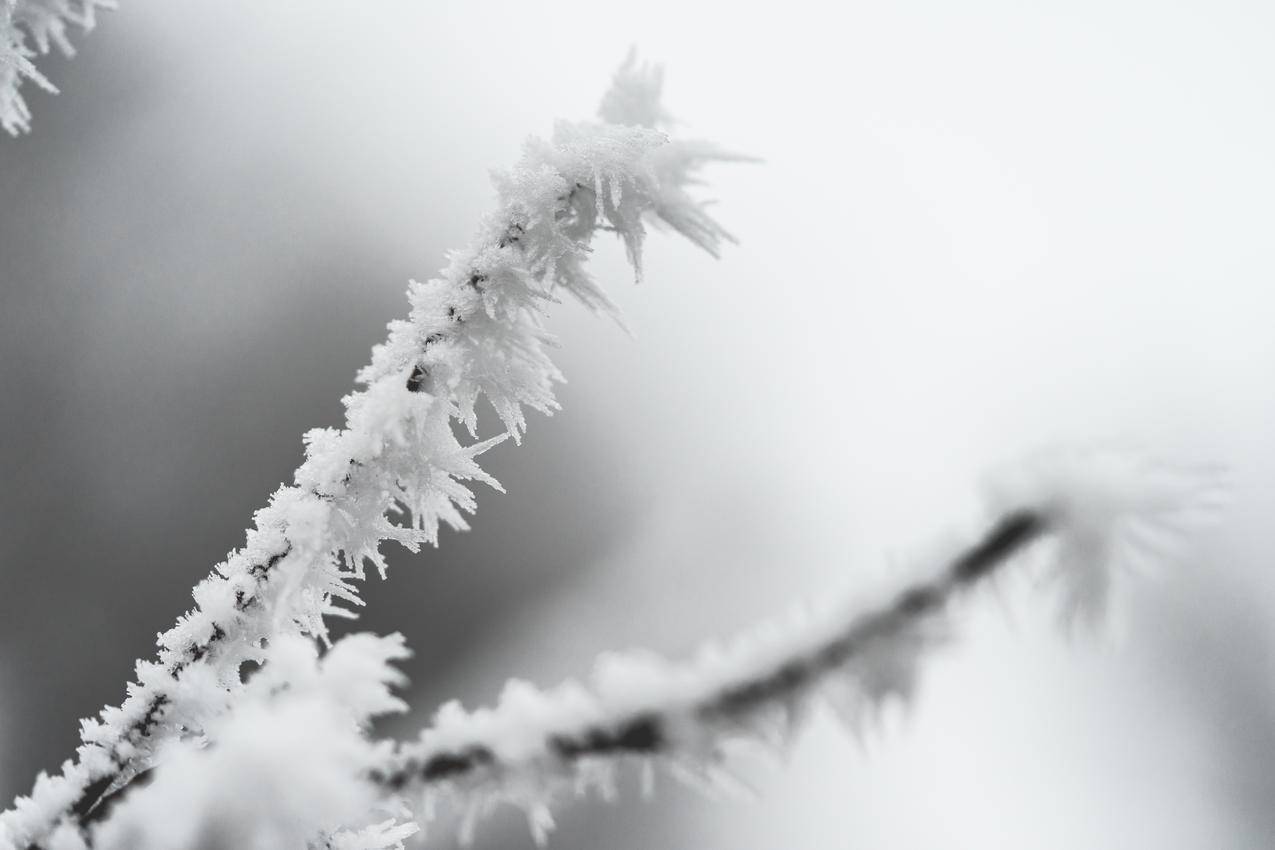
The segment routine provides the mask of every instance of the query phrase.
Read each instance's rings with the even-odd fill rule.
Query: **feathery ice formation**
[[[686,191],[701,164],[735,158],[708,144],[671,140],[653,126],[667,117],[659,103],[661,76],[629,59],[600,108],[605,124],[560,124],[551,142],[530,141],[517,167],[497,178],[498,209],[435,281],[411,284],[409,319],[394,323],[359,378],[365,388],[345,398],[346,427],[307,433],[307,460],[256,516],[246,543],[193,590],[196,606],[160,637],[158,660],[140,662],[124,703],[84,722],[78,755],[0,816],[0,850],[173,850],[181,847],[399,849],[440,802],[459,808],[467,836],[478,817],[502,801],[523,807],[538,838],[552,826],[551,805],[567,793],[593,788],[612,794],[616,766],[630,759],[684,778],[711,780],[722,772],[724,748],[740,740],[782,745],[814,702],[830,701],[856,730],[889,699],[910,697],[927,650],[952,636],[954,604],[1031,550],[1042,552],[1045,571],[1057,580],[1065,623],[1095,622],[1124,573],[1168,557],[1173,544],[1218,503],[1212,482],[1120,452],[1053,452],[1015,466],[990,486],[988,529],[917,578],[855,603],[820,607],[674,665],[647,654],[606,657],[587,684],[570,682],[548,692],[511,682],[497,706],[472,712],[447,704],[415,742],[396,744],[367,737],[369,720],[405,708],[390,690],[402,680],[391,664],[407,654],[400,636],[347,635],[329,646],[325,616],[350,613],[368,562],[385,574],[380,542],[436,543],[440,522],[461,529],[475,504],[469,481],[497,486],[475,458],[507,435],[519,440],[526,427],[524,408],[551,414],[558,373],[545,353],[544,308],[562,290],[600,311],[613,309],[584,266],[597,230],[617,232],[638,275],[645,219],[653,217],[714,254],[727,235]],[[478,441],[475,405],[485,396],[504,425],[505,435]],[[473,443],[461,444],[452,421],[465,425]],[[261,667],[244,682],[241,672],[249,660]],[[119,798],[93,810],[95,800],[117,793]]]
[[[461,813],[461,838],[471,837],[476,819],[502,802],[522,807],[538,840],[552,825],[553,801],[591,788],[613,798],[616,768],[626,761],[639,762],[648,783],[656,767],[701,786],[726,776],[723,758],[733,744],[748,742],[782,750],[816,702],[829,703],[855,734],[893,698],[907,702],[914,693],[919,666],[930,649],[953,638],[952,604],[1032,548],[1041,551],[1045,575],[1058,581],[1063,624],[1100,622],[1115,584],[1129,571],[1171,559],[1182,533],[1211,518],[1223,496],[1213,476],[1163,467],[1135,454],[1107,451],[1041,453],[995,476],[986,496],[991,521],[983,534],[914,581],[885,588],[866,598],[797,611],[794,617],[744,635],[728,646],[707,645],[687,663],[674,664],[647,653],[603,656],[588,684],[569,681],[548,692],[511,680],[495,707],[468,712],[456,703],[445,704],[417,741],[402,744],[370,776],[387,797],[416,802],[425,821],[441,802]]]
[[[19,89],[24,78],[52,93],[58,90],[36,68],[32,60],[38,55],[47,54],[54,45],[66,56],[73,56],[75,51],[67,35],[68,26],[79,26],[85,33],[95,26],[97,9],[116,9],[115,0],[0,0],[0,125],[13,136],[30,130],[31,113]]]
[[[658,768],[701,787],[728,779],[730,747],[745,742],[783,750],[816,704],[829,703],[855,734],[891,700],[910,700],[929,650],[955,638],[958,604],[1018,561],[1061,580],[1064,623],[1082,601],[1092,623],[1109,600],[1109,585],[1131,568],[1172,557],[1165,543],[1207,519],[1219,502],[1208,478],[1157,466],[1133,455],[1093,452],[1044,455],[1016,467],[989,487],[987,529],[905,581],[867,596],[806,608],[723,646],[707,645],[688,662],[673,664],[646,653],[603,657],[587,685],[570,681],[543,693],[525,682],[510,682],[496,707],[467,712],[455,703],[445,705],[417,740],[398,744],[370,741],[356,730],[375,716],[405,708],[389,690],[402,679],[390,664],[406,655],[401,637],[358,634],[339,639],[320,659],[315,641],[294,634],[280,637],[267,652],[262,670],[234,697],[210,688],[209,699],[227,702],[204,726],[213,746],[170,740],[149,784],[133,789],[88,836],[97,850],[217,846],[258,848],[300,846],[379,850],[398,848],[442,807],[460,814],[462,842],[472,838],[477,820],[502,802],[525,809],[534,836],[542,842],[553,825],[552,806],[566,797],[596,789],[605,799],[615,796],[617,770],[627,762],[640,766],[648,786]],[[63,825],[48,844],[56,850],[84,850],[85,834]]]
[[[483,222],[471,246],[452,255],[440,278],[409,286],[409,319],[390,323],[388,341],[374,348],[372,362],[357,376],[365,388],[345,397],[346,428],[313,430],[305,436],[306,456],[291,486],[281,487],[255,516],[246,542],[192,591],[197,606],[158,638],[159,658],[138,663],[124,703],[82,723],[82,744],[57,776],[40,775],[31,794],[0,815],[0,850],[45,846],[55,827],[73,833],[98,798],[118,790],[151,765],[162,742],[206,734],[214,715],[243,691],[240,672],[246,661],[264,661],[264,649],[286,634],[306,634],[328,641],[324,617],[361,604],[355,584],[369,563],[386,573],[379,545],[389,539],[416,551],[422,543],[436,543],[440,522],[461,530],[476,505],[467,481],[499,487],[474,458],[509,435],[518,441],[526,427],[524,407],[550,414],[557,406],[552,388],[561,377],[545,350],[551,338],[540,325],[546,306],[564,291],[594,309],[611,310],[610,301],[584,268],[598,230],[616,232],[638,274],[646,218],[654,218],[714,254],[728,235],[687,192],[700,165],[736,158],[707,143],[678,141],[643,122],[661,114],[659,73],[630,59],[617,73],[606,111],[609,123],[558,123],[552,141],[529,140],[518,165],[495,178],[499,208]],[[454,419],[476,435],[476,400],[486,396],[507,433],[463,446],[452,429]]]

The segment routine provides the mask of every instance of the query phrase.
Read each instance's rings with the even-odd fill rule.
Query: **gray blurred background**
[[[643,802],[631,781],[617,806],[584,801],[562,812],[555,848],[1258,848],[1275,846],[1275,600],[1269,516],[1275,501],[1275,341],[1271,235],[1275,220],[1275,10],[1266,2],[1022,3],[789,4],[308,2],[126,0],[70,61],[44,61],[62,95],[32,93],[34,133],[0,141],[0,790],[6,800],[74,750],[78,718],[119,700],[132,663],[190,602],[188,589],[241,540],[251,513],[299,463],[304,429],[340,423],[340,400],[388,320],[405,313],[405,281],[432,276],[489,206],[488,169],[512,164],[524,135],[550,133],[553,119],[587,117],[630,43],[669,66],[668,104],[692,132],[764,157],[766,165],[719,168],[711,177],[721,217],[742,240],[718,263],[667,237],[649,241],[647,282],[635,288],[616,245],[601,246],[595,269],[619,300],[635,339],[573,307],[559,310],[564,411],[487,457],[509,494],[481,493],[474,528],[417,557],[396,552],[389,582],[369,582],[364,628],[407,634],[416,713],[386,730],[407,735],[447,696],[486,703],[512,674],[550,685],[607,649],[645,646],[676,655],[802,598],[880,578],[934,534],[970,515],[977,478],[990,464],[1042,443],[1115,439],[1231,467],[1236,497],[1225,522],[1196,541],[1186,565],[1140,587],[1120,645],[1061,640],[1039,595],[1008,583],[1004,602],[971,610],[964,640],[930,664],[919,702],[861,745],[820,717],[783,769],[742,763],[758,798],[713,800],[668,783]],[[531,847],[518,816],[480,824],[479,847]]]

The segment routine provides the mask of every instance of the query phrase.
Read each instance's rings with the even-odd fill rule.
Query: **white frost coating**
[[[496,484],[474,461],[487,447],[525,430],[524,407],[552,413],[557,372],[547,356],[542,310],[560,289],[603,311],[611,305],[583,268],[595,232],[616,231],[639,274],[644,217],[652,216],[712,252],[729,237],[686,192],[698,165],[729,157],[710,145],[673,142],[645,123],[661,119],[658,74],[629,61],[603,107],[607,118],[631,126],[559,124],[552,142],[529,142],[517,167],[496,177],[498,206],[470,247],[453,255],[440,280],[411,284],[409,319],[394,323],[359,378],[366,388],[345,398],[346,426],[306,434],[307,460],[256,516],[246,543],[194,589],[196,607],[159,638],[159,659],[139,662],[125,702],[84,723],[78,757],[0,816],[0,849],[323,847],[356,850],[398,848],[418,827],[401,821],[406,805],[424,799],[422,821],[441,798],[461,808],[464,838],[484,812],[503,801],[522,806],[538,840],[552,827],[551,805],[561,796],[594,788],[612,796],[615,766],[627,757],[706,784],[723,775],[722,753],[740,740],[783,747],[813,703],[830,701],[856,731],[890,700],[910,700],[926,653],[952,634],[951,603],[1040,540],[1071,620],[1095,617],[1119,571],[1166,556],[1170,543],[1218,502],[1207,482],[1122,453],[1053,453],[1017,467],[990,487],[993,524],[984,536],[945,553],[945,565],[857,603],[817,607],[676,664],[645,653],[603,657],[588,684],[569,682],[545,693],[524,682],[510,682],[496,707],[470,712],[448,703],[418,741],[399,746],[367,740],[367,720],[404,707],[389,689],[401,680],[389,663],[405,654],[401,639],[356,635],[338,640],[320,660],[316,641],[328,641],[324,617],[361,604],[356,586],[369,562],[385,575],[379,544],[392,539],[412,549],[436,540],[440,522],[461,528],[475,501],[467,481]],[[87,833],[78,820],[96,783],[123,789],[138,772],[153,766],[152,781],[127,791]],[[476,439],[476,402],[485,395],[507,432],[463,446],[452,428],[455,419]],[[239,674],[248,659],[263,665],[245,684]]]
[[[335,846],[346,848],[394,847],[409,831],[393,821],[369,824],[377,803],[374,789],[363,776],[381,748],[367,740],[360,730],[373,717],[407,707],[389,689],[403,678],[389,663],[407,655],[400,635],[383,638],[361,633],[341,640],[319,661],[314,641],[296,636],[283,636],[267,654],[262,671],[250,680],[231,710],[207,725],[207,739],[172,741],[160,751],[152,782],[130,793],[111,813],[110,818],[92,830],[90,845],[101,850],[172,850],[176,848],[259,850],[302,847],[325,832],[347,827]]]
[[[637,269],[647,216],[657,217],[711,251],[727,236],[685,190],[698,166],[724,157],[709,145],[677,142],[652,127],[562,123],[551,142],[529,140],[518,165],[495,178],[498,210],[485,220],[471,246],[452,255],[440,278],[409,287],[410,317],[390,324],[388,337],[358,376],[365,388],[345,397],[346,428],[313,430],[305,436],[306,456],[291,486],[281,487],[255,516],[246,542],[194,589],[195,607],[158,638],[158,660],[140,662],[124,703],[82,723],[82,744],[56,777],[40,776],[31,794],[0,815],[0,850],[42,844],[54,829],[93,802],[95,783],[108,782],[110,793],[149,766],[158,746],[176,734],[204,734],[241,693],[240,668],[283,635],[303,633],[327,639],[324,617],[361,604],[356,587],[369,562],[385,575],[379,543],[391,539],[414,551],[423,543],[436,543],[440,524],[465,529],[464,515],[476,508],[470,480],[498,486],[474,458],[509,434],[518,441],[526,426],[524,407],[550,414],[557,406],[552,386],[562,378],[546,354],[549,335],[540,327],[545,307],[563,290],[595,308],[610,309],[606,297],[584,269],[592,238],[599,229],[616,232]],[[453,418],[476,433],[476,401],[485,395],[508,432],[464,446],[453,432]],[[616,76],[620,86],[635,75],[656,79],[652,70],[629,65]],[[644,85],[648,97],[657,97],[659,86]],[[649,105],[638,112],[656,116],[659,107]],[[42,30],[55,40],[61,30]]]
[[[35,67],[31,60],[39,54],[47,54],[54,45],[65,55],[72,56],[75,52],[67,33],[68,25],[78,26],[86,32],[95,26],[97,9],[116,9],[115,0],[0,0],[0,125],[13,136],[30,130],[31,113],[19,89],[24,78],[51,92],[58,91]]]
[[[598,116],[604,121],[613,125],[650,127],[669,126],[673,123],[672,116],[664,109],[660,96],[663,84],[663,73],[660,67],[641,67],[638,61],[636,48],[631,48],[624,62],[615,73],[610,87],[600,103]]]
[[[414,823],[400,823],[393,818],[356,830],[342,830],[331,837],[323,846],[332,850],[403,850],[405,840],[419,832],[419,827]]]
[[[989,476],[985,486],[989,504],[997,508],[1015,504],[1035,503],[1057,520],[1061,532],[1055,542],[1047,578],[1059,585],[1059,615],[1065,629],[1090,628],[1119,623],[1106,615],[1126,579],[1171,559],[1187,533],[1214,519],[1228,497],[1220,469],[1192,469],[1164,464],[1138,450],[1105,446],[1101,448],[1052,448],[1008,465]]]
[[[441,800],[462,813],[462,839],[472,836],[474,820],[503,802],[524,808],[537,838],[551,823],[549,809],[559,798],[594,787],[613,794],[615,768],[626,759],[663,767],[676,776],[703,784],[723,775],[722,755],[733,743],[749,742],[782,751],[813,704],[828,703],[857,735],[891,700],[906,704],[915,692],[920,664],[930,650],[953,637],[952,602],[1029,548],[1047,556],[1046,570],[1061,580],[1062,603],[1073,614],[1081,590],[1103,598],[1112,575],[1127,569],[1131,553],[1148,562],[1171,558],[1168,539],[1197,524],[1217,504],[1217,477],[1168,468],[1132,453],[1071,451],[1044,453],[1016,466],[989,486],[990,530],[983,538],[949,549],[921,576],[857,601],[802,609],[786,620],[760,628],[723,647],[708,645],[687,662],[673,663],[645,652],[602,657],[586,685],[572,680],[544,692],[518,680],[508,683],[495,706],[468,712],[455,702],[444,705],[417,741],[404,744],[374,775],[394,796],[405,792],[430,813]]]

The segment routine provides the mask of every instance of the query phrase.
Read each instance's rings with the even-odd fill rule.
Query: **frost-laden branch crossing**
[[[728,235],[687,192],[698,168],[709,161],[737,159],[712,144],[675,140],[645,123],[659,116],[660,73],[629,63],[619,71],[600,111],[608,123],[558,124],[552,142],[530,140],[518,165],[496,178],[499,209],[484,222],[472,246],[453,255],[441,278],[409,287],[410,316],[390,324],[389,337],[358,376],[367,388],[345,397],[346,428],[319,429],[306,434],[307,456],[292,485],[281,488],[256,515],[246,543],[194,589],[195,608],[159,637],[159,659],[139,662],[125,702],[83,722],[82,744],[58,777],[40,776],[33,791],[0,816],[0,848],[45,846],[55,830],[72,836],[98,796],[115,792],[152,763],[165,742],[202,735],[244,690],[240,672],[246,662],[265,660],[265,647],[283,635],[301,633],[327,640],[326,614],[348,613],[338,605],[361,605],[354,582],[363,578],[366,562],[385,572],[380,542],[394,540],[413,550],[436,541],[439,523],[465,529],[463,514],[476,506],[467,480],[498,486],[474,458],[509,434],[518,441],[525,427],[524,406],[548,414],[557,407],[552,386],[561,377],[544,350],[551,338],[540,324],[545,306],[563,291],[596,309],[611,310],[609,301],[584,268],[598,230],[617,232],[638,274],[646,219],[651,216],[713,254]],[[464,446],[453,433],[453,418],[475,433],[478,397],[486,396],[508,434]]]
[[[439,279],[409,286],[410,317],[394,323],[358,379],[366,387],[345,398],[346,428],[310,431],[305,462],[256,517],[245,544],[193,590],[196,606],[160,637],[158,659],[140,662],[124,703],[84,722],[78,755],[0,816],[0,850],[332,847],[341,850],[399,847],[436,798],[456,802],[472,819],[501,800],[525,806],[538,833],[550,824],[547,806],[562,789],[597,781],[606,789],[614,762],[631,755],[690,774],[712,773],[722,745],[737,737],[768,739],[788,729],[804,704],[823,694],[856,719],[892,695],[908,696],[924,651],[948,634],[951,603],[1032,544],[1047,544],[1070,616],[1095,612],[1124,566],[1157,553],[1202,507],[1193,478],[1117,453],[1056,454],[1024,465],[994,493],[988,530],[921,578],[850,606],[831,606],[675,666],[647,656],[612,657],[588,685],[568,684],[547,693],[513,683],[497,708],[469,713],[449,704],[415,743],[370,741],[365,725],[378,715],[406,708],[391,689],[402,682],[391,663],[407,654],[400,636],[347,635],[329,646],[325,618],[361,604],[356,586],[369,562],[385,575],[380,543],[394,540],[413,550],[436,541],[440,522],[461,529],[475,506],[470,481],[498,486],[474,459],[494,443],[525,431],[524,407],[550,414],[559,373],[547,356],[543,309],[562,291],[603,312],[612,306],[584,268],[596,232],[616,232],[639,276],[645,219],[656,219],[713,254],[728,236],[687,192],[700,165],[734,158],[711,144],[673,140],[661,132],[660,75],[629,60],[602,103],[603,123],[559,124],[551,142],[529,141],[519,164],[496,179],[498,205],[468,249],[455,253]],[[505,427],[505,435],[478,441],[475,405],[486,397]],[[465,425],[474,442],[461,444],[452,421]],[[152,780],[143,787],[131,781],[145,770]],[[244,681],[247,661],[261,667]]]
[[[830,702],[855,733],[891,698],[908,699],[930,648],[956,634],[949,616],[962,600],[1017,561],[1027,560],[1057,584],[1065,622],[1101,616],[1111,589],[1129,569],[1168,556],[1176,538],[1213,512],[1219,494],[1206,477],[1160,466],[1132,454],[1094,451],[1043,455],[1016,466],[989,491],[987,530],[898,586],[821,606],[747,635],[724,648],[708,646],[687,663],[673,665],[648,654],[608,656],[587,685],[570,682],[544,693],[523,682],[509,683],[497,707],[468,713],[449,703],[416,742],[394,744],[355,737],[347,720],[404,708],[388,691],[400,678],[389,663],[406,653],[398,636],[349,635],[318,660],[313,643],[289,635],[272,648],[263,672],[250,681],[237,706],[216,724],[215,748],[177,747],[157,771],[154,783],[130,794],[95,835],[101,847],[190,847],[211,825],[256,837],[273,826],[299,842],[336,848],[390,847],[417,827],[388,817],[352,832],[345,828],[376,810],[427,821],[442,804],[462,814],[461,838],[471,837],[477,819],[501,802],[523,808],[538,839],[552,826],[552,803],[569,794],[596,788],[605,798],[614,794],[616,767],[629,760],[703,783],[727,775],[726,749],[739,740],[784,747],[814,702]],[[326,773],[339,779],[328,788],[296,788]],[[296,834],[276,825],[306,823],[312,832]],[[1029,548],[1043,558],[1025,559]]]

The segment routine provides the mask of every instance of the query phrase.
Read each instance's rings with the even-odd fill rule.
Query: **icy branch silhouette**
[[[605,123],[560,123],[550,141],[530,140],[515,168],[496,177],[497,209],[434,281],[409,285],[410,317],[393,323],[345,402],[346,427],[308,432],[305,462],[257,515],[245,543],[193,590],[196,606],[160,637],[157,660],[140,661],[124,702],[83,723],[78,754],[0,816],[0,849],[333,847],[352,850],[400,847],[440,801],[460,807],[467,825],[500,801],[523,806],[538,837],[552,824],[549,806],[567,790],[595,785],[608,793],[615,765],[631,758],[684,775],[710,777],[721,768],[723,745],[737,738],[775,742],[790,735],[810,703],[826,698],[856,725],[892,697],[908,698],[926,651],[954,631],[948,617],[955,603],[1030,548],[1044,551],[1069,621],[1094,619],[1126,568],[1166,557],[1174,538],[1210,508],[1212,495],[1197,477],[1116,452],[1055,452],[1020,464],[989,492],[987,528],[914,579],[867,598],[814,610],[677,665],[646,655],[614,656],[602,662],[588,686],[570,682],[548,693],[514,682],[496,707],[470,713],[449,704],[413,743],[374,742],[365,732],[371,718],[406,708],[391,690],[402,681],[392,664],[407,652],[400,636],[348,635],[331,643],[326,619],[361,605],[357,587],[369,563],[385,576],[380,543],[393,540],[412,550],[436,541],[440,522],[462,530],[475,504],[469,481],[499,487],[475,460],[487,447],[526,430],[525,408],[551,414],[560,375],[546,354],[545,309],[562,292],[603,313],[614,309],[584,268],[596,232],[615,232],[639,276],[646,220],[658,221],[713,254],[729,236],[688,191],[700,166],[738,158],[709,143],[672,139],[662,131],[661,73],[630,58],[617,73],[599,112]],[[485,396],[506,432],[478,440],[476,405]],[[470,442],[458,440],[452,420],[467,430]],[[243,681],[249,661],[260,667]]]

